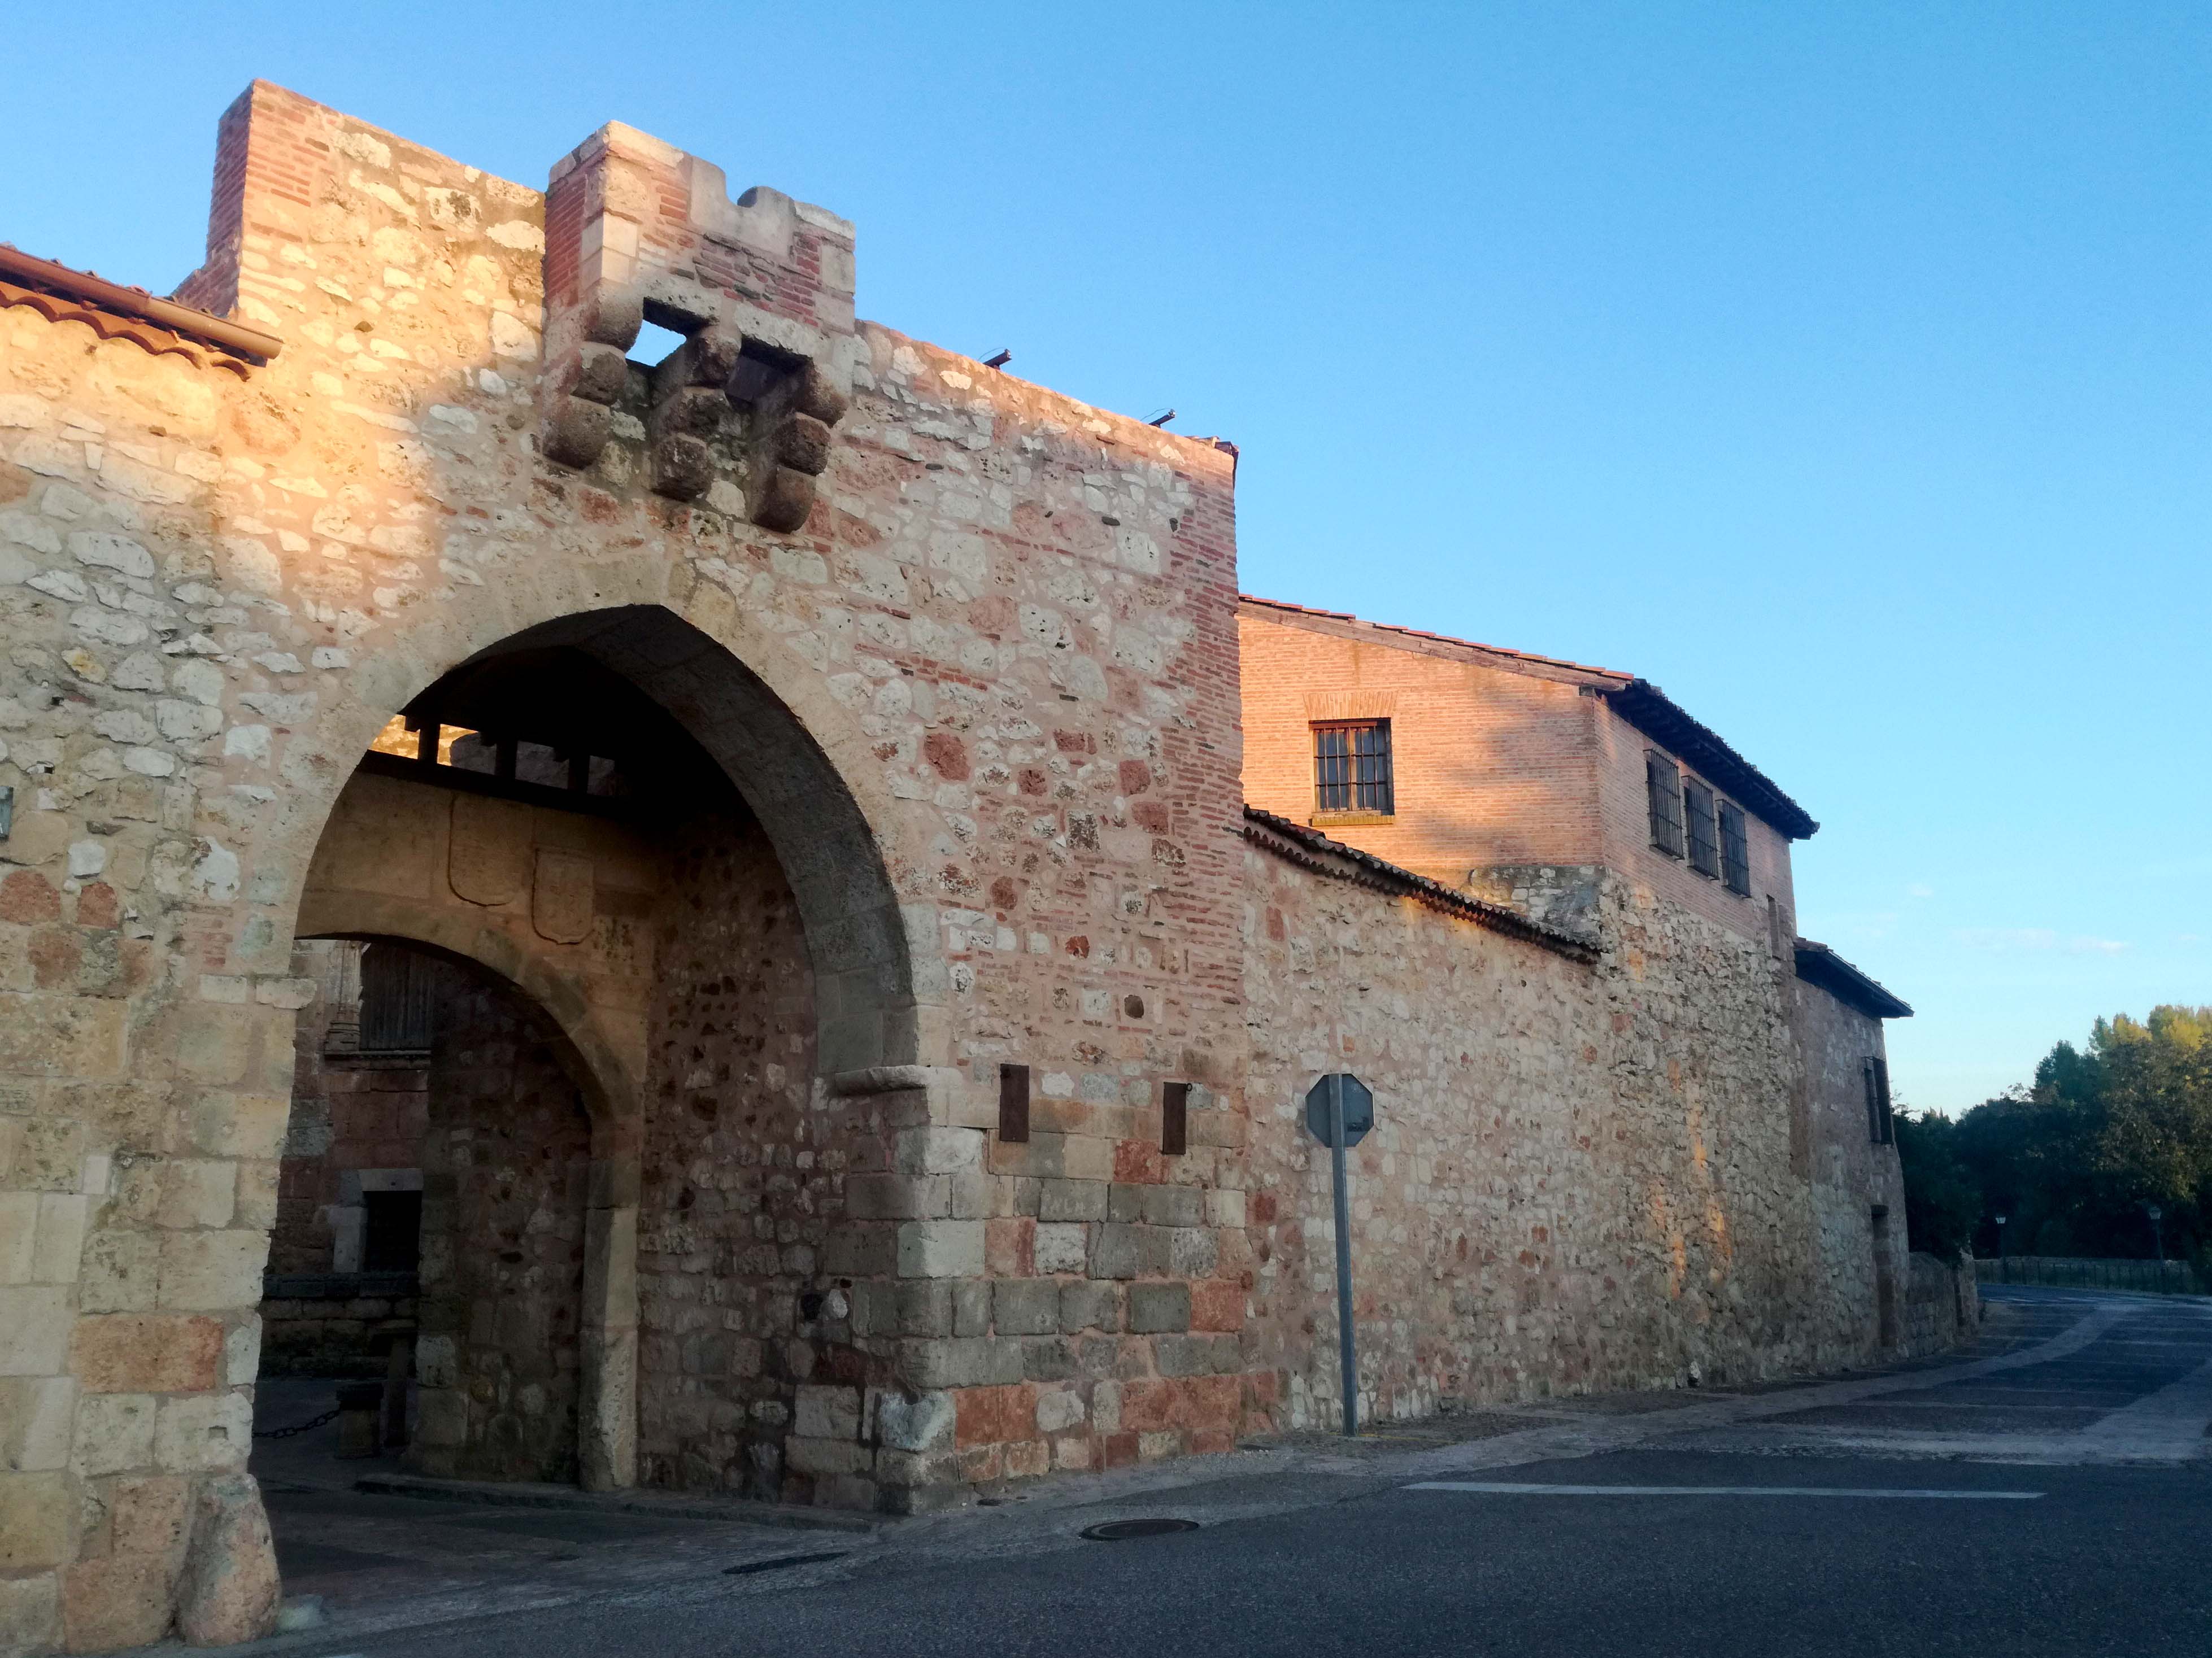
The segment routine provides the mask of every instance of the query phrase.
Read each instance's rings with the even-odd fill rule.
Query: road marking
[[[1737,1496],[1965,1500],[2034,1500],[2045,1495],[2042,1491],[2016,1491],[1758,1486],[1663,1486],[1528,1484],[1508,1482],[1431,1481],[1413,1483],[1401,1489],[1504,1494],[1561,1496]]]

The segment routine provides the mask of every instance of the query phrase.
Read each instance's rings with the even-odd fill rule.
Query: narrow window
[[[1894,1144],[1893,1113],[1889,1080],[1886,1060],[1877,1057],[1870,1062],[1878,1099],[1878,1142],[1884,1145]]]
[[[1314,723],[1316,813],[1369,813],[1389,816],[1394,812],[1390,722],[1386,720]]]
[[[1766,901],[1771,954],[1778,960],[1783,957],[1783,933],[1778,904],[1775,897],[1770,894]]]
[[[1731,891],[1747,897],[1750,893],[1746,818],[1741,807],[1723,799],[1717,807],[1720,831],[1722,873],[1724,885]]]
[[[419,1190],[371,1192],[362,1193],[364,1213],[362,1271],[371,1272],[413,1272],[418,1270],[422,1194]]]
[[[1686,821],[1686,835],[1689,865],[1698,873],[1710,877],[1718,877],[1720,863],[1715,829],[1714,799],[1711,787],[1695,778],[1684,778],[1684,801]]]
[[[1006,1143],[1026,1143],[1030,1138],[1030,1070],[1027,1065],[1002,1064],[1000,1067],[1000,1093],[998,1137]]]
[[[1673,761],[1657,751],[1647,752],[1647,782],[1652,841],[1656,848],[1670,856],[1681,857],[1684,852],[1684,835],[1680,777]]]
[[[1863,1062],[1863,1074],[1870,1142],[1876,1144],[1883,1143],[1883,1125],[1880,1084],[1877,1080],[1876,1060],[1870,1058]]]
[[[361,959],[360,1049],[365,1052],[422,1051],[430,1048],[434,1011],[440,993],[438,964],[434,960],[391,943],[365,945]]]
[[[1182,1082],[1169,1082],[1163,1085],[1162,1151],[1164,1155],[1177,1156],[1184,1154],[1188,1147],[1188,1102],[1190,1084]]]

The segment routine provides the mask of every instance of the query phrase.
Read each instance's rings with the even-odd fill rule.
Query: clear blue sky
[[[333,8],[36,8],[0,30],[12,157],[0,180],[0,240],[161,290],[198,263],[216,115],[257,75],[527,184],[599,123],[617,118],[859,222],[862,313],[976,355],[1010,346],[1018,373],[1093,402],[1239,442],[1242,572],[1249,591],[1642,672],[1728,736],[1825,824],[1797,853],[1801,921],[1917,1006],[1891,1039],[1900,1093],[1954,1110],[2029,1075],[2039,1054],[2100,1013],[2212,999],[2212,778],[2205,739],[2212,308],[2212,10],[2159,4],[1299,6],[480,5]]]

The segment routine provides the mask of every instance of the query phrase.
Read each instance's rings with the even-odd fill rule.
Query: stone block
[[[1076,1345],[1065,1337],[1054,1335],[1021,1339],[1023,1376],[1025,1380],[1035,1382],[1056,1382],[1069,1380],[1079,1373]]]
[[[52,1471],[64,1468],[69,1461],[76,1389],[70,1377],[0,1377],[0,1468],[23,1472]]]
[[[236,1230],[173,1234],[163,1240],[158,1303],[162,1309],[226,1310],[250,1309],[258,1306],[269,1242],[268,1234],[257,1230]]]
[[[1133,1284],[1128,1291],[1129,1330],[1133,1333],[1185,1333],[1190,1327],[1191,1297],[1188,1284]]]
[[[250,1476],[239,1473],[207,1481],[198,1492],[184,1571],[178,1588],[177,1626],[186,1643],[199,1646],[234,1644],[262,1638],[275,1631],[280,1584],[271,1536],[257,1484]]]
[[[1142,1187],[1143,1218],[1150,1225],[1172,1227],[1196,1227],[1204,1224],[1205,1193],[1197,1187],[1173,1185],[1155,1185]]]
[[[874,1452],[854,1439],[811,1438],[794,1434],[784,1442],[786,1466],[793,1473],[820,1476],[828,1476],[865,1473],[871,1471]]]
[[[161,1263],[160,1238],[155,1234],[137,1230],[102,1230],[93,1231],[84,1252],[79,1292],[81,1308],[88,1314],[150,1310],[157,1305]]]
[[[949,1449],[954,1443],[956,1411],[953,1394],[943,1391],[910,1396],[897,1392],[887,1391],[874,1394],[877,1439],[884,1448],[902,1452],[916,1453]]]
[[[1027,1440],[1036,1433],[1036,1388],[1024,1382],[1007,1386],[970,1388],[956,1393],[956,1444],[961,1448]]]
[[[157,1400],[149,1394],[88,1393],[79,1404],[75,1436],[74,1460],[77,1473],[87,1477],[110,1475],[150,1466],[153,1462]]]
[[[1036,1335],[1056,1333],[1060,1327],[1060,1287],[1054,1281],[1037,1279],[1001,1279],[994,1285],[994,1318],[995,1331],[1001,1335]]]
[[[1242,1229],[1247,1225],[1246,1194],[1241,1191],[1211,1189],[1206,1193],[1206,1224],[1219,1229]]]
[[[1137,1278],[1141,1269],[1141,1236],[1144,1229],[1106,1222],[1092,1226],[1088,1272],[1091,1278],[1103,1279],[1128,1279]]]
[[[860,1437],[861,1417],[861,1394],[855,1388],[803,1385],[796,1389],[792,1430],[798,1436],[822,1439],[857,1441]]]
[[[1085,1420],[1085,1408],[1081,1395],[1071,1389],[1050,1389],[1040,1393],[1036,1400],[1036,1419],[1038,1430],[1047,1435],[1065,1431]]]
[[[24,1284],[33,1281],[40,1195],[34,1192],[0,1192],[0,1285]]]
[[[935,1278],[971,1277],[981,1273],[984,1265],[984,1223],[980,1220],[947,1220],[908,1221],[898,1228],[897,1268],[900,1277]]]
[[[1037,1215],[1041,1223],[1060,1223],[1103,1220],[1108,1218],[1109,1186],[1097,1181],[1048,1178],[1041,1182]]]
[[[897,1333],[908,1336],[939,1337],[955,1334],[951,1284],[944,1281],[900,1282],[893,1289]]]
[[[0,1577],[0,1652],[28,1654],[48,1651],[63,1637],[60,1583],[56,1573],[44,1572],[24,1576]]]
[[[989,1332],[992,1302],[992,1287],[990,1280],[977,1278],[957,1283],[953,1287],[953,1333],[957,1336],[981,1336]]]
[[[118,1552],[76,1563],[64,1576],[64,1621],[68,1648],[76,1652],[105,1652],[151,1644],[167,1633],[172,1617],[172,1561],[153,1554]]]
[[[1088,1228],[1082,1224],[1040,1224],[1036,1227],[1033,1259],[1036,1271],[1040,1273],[1074,1273],[1085,1272],[1090,1246]]]
[[[1247,1296],[1242,1283],[1231,1279],[1213,1279],[1192,1284],[1192,1329],[1210,1332],[1232,1332],[1243,1328]]]
[[[981,1169],[986,1136],[974,1128],[920,1127],[899,1130],[895,1136],[893,1162],[896,1172],[910,1175],[946,1174]]]
[[[232,1473],[243,1469],[251,1448],[251,1403],[244,1393],[225,1392],[164,1400],[157,1409],[154,1461],[162,1473]]]
[[[950,1178],[945,1175],[857,1174],[847,1176],[844,1184],[847,1213],[856,1220],[926,1219],[948,1217],[951,1212]]]
[[[109,1488],[110,1529],[112,1549],[118,1554],[152,1555],[174,1564],[179,1564],[189,1530],[191,1512],[192,1481],[177,1475],[118,1479]]]
[[[908,1380],[920,1389],[935,1390],[1016,1382],[1023,1378],[1021,1344],[1013,1339],[981,1337],[912,1341],[903,1354]]]
[[[1120,1323],[1119,1297],[1113,1283],[1085,1281],[1063,1284],[1060,1289],[1060,1327],[1063,1333],[1076,1333],[1091,1328],[1109,1333],[1117,1330]]]
[[[1218,1264],[1218,1247],[1214,1233],[1203,1226],[1176,1226],[1165,1231],[1170,1243],[1167,1270],[1170,1275],[1188,1278],[1200,1278],[1212,1274]]]
[[[57,1287],[0,1287],[0,1376],[49,1376],[63,1372],[72,1319],[66,1290]]]
[[[58,1472],[0,1472],[0,1574],[57,1567],[68,1562],[74,1552],[76,1504],[69,1476]]]
[[[83,1246],[88,1199],[83,1194],[48,1193],[40,1195],[37,1242],[33,1267],[33,1281],[49,1284],[73,1284],[78,1277]]]

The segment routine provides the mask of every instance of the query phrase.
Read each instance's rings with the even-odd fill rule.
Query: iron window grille
[[[1387,816],[1395,813],[1389,720],[1317,722],[1313,725],[1316,813],[1370,813]]]
[[[370,944],[362,955],[359,1048],[363,1053],[422,1051],[430,1048],[436,1003],[441,989],[435,960],[392,944]]]
[[[1657,849],[1669,856],[1682,857],[1685,848],[1680,774],[1672,760],[1656,750],[1647,752],[1647,784],[1652,843]]]
[[[1720,873],[1720,860],[1716,833],[1713,793],[1708,786],[1697,779],[1686,777],[1683,780],[1688,863],[1696,872],[1716,878]]]
[[[1723,799],[1717,807],[1721,837],[1722,879],[1728,890],[1743,896],[1750,894],[1746,817],[1741,808]]]

